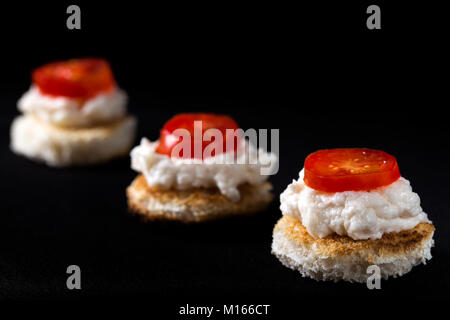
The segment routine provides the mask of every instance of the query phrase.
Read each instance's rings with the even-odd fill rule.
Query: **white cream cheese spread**
[[[168,189],[172,188],[179,189],[186,189],[198,187],[217,187],[221,193],[233,201],[237,201],[241,198],[238,186],[245,183],[255,185],[262,184],[269,176],[261,174],[261,168],[271,165],[276,165],[277,158],[275,154],[266,152],[262,149],[257,149],[247,142],[243,142],[240,147],[245,147],[247,152],[237,153],[233,162],[224,160],[229,154],[222,154],[207,158],[202,161],[197,159],[182,159],[160,154],[155,152],[158,142],[152,142],[143,137],[140,144],[131,151],[131,167],[144,175],[149,186],[156,186]],[[248,159],[242,159],[239,157],[245,157],[247,155]]]
[[[45,122],[51,123],[56,125],[70,127],[84,127],[114,121],[119,119],[126,115],[127,111],[127,96],[125,92],[117,88],[108,93],[103,93],[85,101],[81,101],[77,99],[42,94],[36,86],[32,86],[18,101],[18,109],[25,114],[30,114]]]
[[[328,193],[315,190],[305,185],[303,179],[303,169],[297,181],[294,180],[280,196],[281,204],[280,208],[283,214],[289,215],[299,219],[312,236],[322,238],[333,233],[341,235],[346,235],[354,239],[380,239],[384,233],[395,232],[411,229],[421,222],[429,222],[426,213],[421,209],[419,196],[412,191],[409,181],[402,177],[390,185],[367,191],[348,191],[332,193]]]

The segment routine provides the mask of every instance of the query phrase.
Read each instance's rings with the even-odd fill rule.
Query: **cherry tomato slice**
[[[33,71],[32,76],[33,83],[38,87],[43,94],[73,98],[88,99],[100,93],[111,91],[115,86],[115,82],[113,74],[109,64],[106,60],[97,58],[83,58],[81,59],[75,59],[50,63],[38,68]]]
[[[361,191],[367,191],[388,185],[400,178],[399,168],[395,157],[388,154],[382,151],[363,148],[354,148],[352,149],[336,149],[322,150],[312,153],[305,159],[304,172],[304,183],[311,188],[321,191],[326,192]]]
[[[233,129],[233,131],[239,128],[236,122],[231,117],[224,115],[219,115],[207,113],[185,113],[174,116],[166,123],[160,132],[160,136],[159,143],[156,149],[156,153],[172,156],[172,150],[178,143],[182,141],[182,137],[178,137],[172,133],[177,129],[185,129],[190,132],[191,142],[191,158],[197,158],[194,152],[194,148],[195,142],[194,138],[201,139],[202,150],[202,154],[201,158],[203,158],[203,152],[207,145],[208,145],[214,141],[203,141],[203,136],[206,130],[214,128],[221,131],[223,139],[223,146],[222,150],[231,151],[229,146],[227,146],[227,140],[235,138],[233,145],[234,149],[232,150],[236,151],[238,143],[239,136],[235,137],[233,132],[232,136],[226,132],[226,129]],[[194,137],[194,121],[201,121],[202,125],[202,137]],[[188,155],[184,155],[181,151],[180,158],[187,158]],[[212,156],[217,155],[213,151]]]

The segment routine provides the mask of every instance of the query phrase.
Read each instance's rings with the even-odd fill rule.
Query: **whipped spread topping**
[[[419,196],[413,192],[408,180],[402,177],[390,185],[367,191],[348,191],[332,193],[328,193],[315,190],[305,185],[303,179],[304,174],[302,170],[297,181],[294,180],[280,196],[281,204],[280,208],[283,214],[292,216],[300,220],[307,230],[312,236],[322,238],[333,233],[341,235],[346,235],[354,239],[380,239],[384,233],[395,232],[411,229],[421,222],[429,222],[426,213],[421,209]]]
[[[244,152],[240,149],[232,153],[230,158],[230,152],[221,154],[201,160],[197,159],[186,159],[171,157],[154,152],[159,142],[152,142],[143,137],[140,144],[131,151],[131,167],[136,171],[140,172],[144,175],[149,186],[156,186],[168,189],[172,188],[179,189],[186,189],[200,187],[210,188],[217,187],[221,193],[233,201],[237,201],[241,198],[238,186],[245,183],[255,185],[262,184],[269,176],[261,174],[261,169],[276,165],[277,159],[276,155],[272,153],[268,153],[262,149],[257,149],[245,140],[240,144],[239,148],[245,148]],[[233,161],[226,160],[233,158]]]
[[[59,96],[54,96],[42,94],[36,86],[31,86],[31,88],[22,96],[18,102],[18,108],[21,112],[32,115],[45,122],[61,126],[74,127],[84,127],[114,121],[123,117],[127,112],[127,96],[125,92],[117,88],[107,93],[102,93],[92,98],[85,101],[81,101],[77,99]]]

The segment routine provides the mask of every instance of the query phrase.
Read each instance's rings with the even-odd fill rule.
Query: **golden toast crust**
[[[127,195],[130,211],[141,215],[147,220],[174,220],[184,222],[197,222],[210,220],[222,217],[255,213],[266,208],[273,197],[270,191],[272,187],[270,183],[266,182],[257,186],[246,184],[240,186],[241,199],[237,202],[232,201],[222,194],[218,188],[194,188],[186,190],[165,189],[157,187],[149,187],[144,176],[140,173],[127,189]]]
[[[335,234],[322,238],[313,238],[299,220],[290,216],[284,215],[275,226],[274,231],[281,232],[291,241],[297,245],[314,251],[321,255],[333,257],[356,255],[365,256],[368,262],[375,262],[375,257],[384,258],[392,256],[400,256],[421,246],[432,237],[435,229],[433,225],[429,223],[420,223],[410,230],[406,230],[399,232],[395,232],[384,234],[382,238],[374,240],[370,239],[366,240],[355,240],[347,236],[342,236]]]

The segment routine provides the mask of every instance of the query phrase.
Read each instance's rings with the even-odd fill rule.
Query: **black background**
[[[445,91],[445,37],[443,9],[432,4],[401,2],[395,5],[377,1],[382,10],[382,30],[367,30],[365,24],[368,2],[349,4],[339,1],[289,4],[195,3],[156,5],[128,1],[119,4],[79,1],[82,13],[82,30],[66,30],[68,1],[55,4],[41,2],[33,4],[11,3],[1,8],[0,148],[0,300],[63,300],[144,302],[149,314],[160,313],[173,318],[181,305],[209,303],[272,304],[272,315],[296,313],[299,308],[325,302],[348,305],[350,301],[364,304],[373,301],[384,304],[410,298],[439,300],[447,297],[450,288],[449,219],[445,205],[450,191],[448,166],[449,152]],[[136,174],[129,167],[129,158],[116,160],[106,165],[83,168],[55,169],[15,156],[9,149],[9,125],[17,114],[16,101],[30,85],[30,70],[46,62],[80,56],[101,56],[110,60],[118,82],[130,95],[129,110],[139,118],[138,136],[157,140],[159,129],[167,119],[178,112],[205,111],[230,114],[244,128],[280,128],[280,172],[271,178],[276,198],[268,210],[252,218],[233,219],[203,225],[145,224],[127,213],[125,190]],[[271,231],[280,214],[278,195],[297,176],[306,155],[318,149],[334,147],[367,147],[385,150],[397,157],[402,173],[421,197],[422,206],[437,227],[432,261],[402,277],[382,282],[382,290],[370,291],[364,285],[312,281],[284,267],[270,254]],[[82,291],[66,290],[66,267],[72,264],[80,265],[82,272]]]

